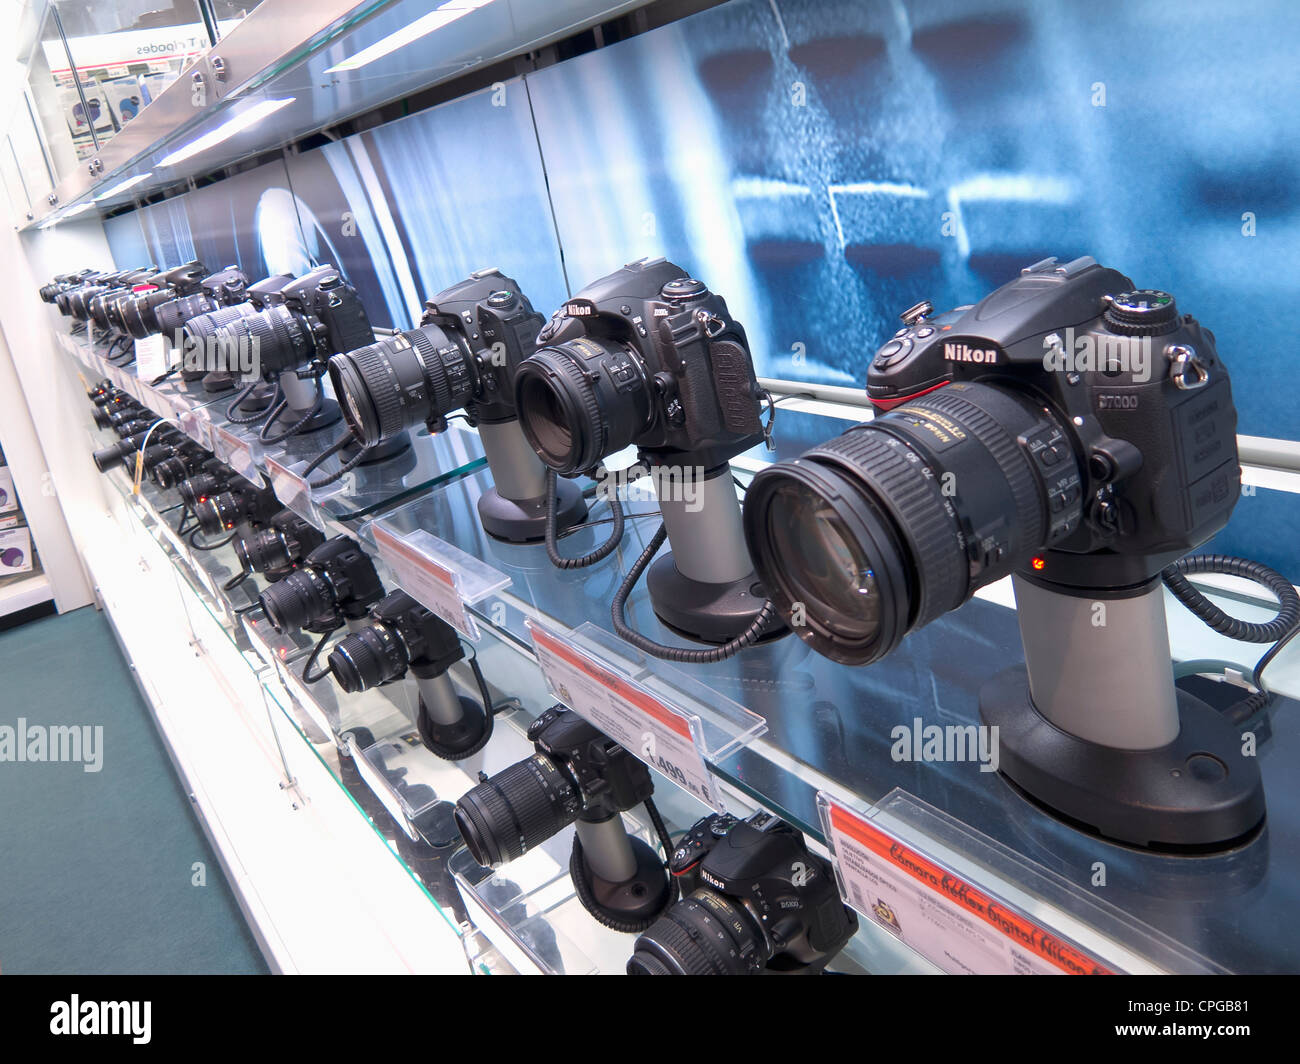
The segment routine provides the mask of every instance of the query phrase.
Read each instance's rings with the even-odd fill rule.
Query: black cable
[[[278,384],[267,407],[260,411],[253,412],[246,416],[234,413],[259,385],[262,381],[254,381],[243,388],[228,405],[226,417],[231,424],[252,425],[264,420],[280,399],[281,391]]]
[[[182,535],[187,531],[187,525],[193,515],[191,510],[188,504],[183,504],[181,519],[176,529],[177,536]]]
[[[1168,566],[1161,574],[1162,580],[1176,598],[1196,616],[1218,633],[1245,642],[1274,643],[1255,665],[1250,681],[1258,690],[1225,710],[1224,714],[1235,723],[1242,723],[1269,704],[1273,697],[1263,683],[1262,674],[1277,655],[1300,631],[1300,597],[1287,579],[1266,565],[1246,559],[1215,554],[1188,556]],[[1225,574],[1249,580],[1269,589],[1278,599],[1277,615],[1268,622],[1250,622],[1233,617],[1222,610],[1191,584],[1186,574]]]
[[[176,374],[180,367],[178,365],[169,369],[161,375],[155,378],[149,382],[151,387],[155,387],[167,380]]]
[[[226,592],[233,591],[249,578],[251,574],[246,570],[242,570],[221,586],[222,590]]]
[[[315,400],[310,410],[287,430],[277,435],[268,436],[267,432],[288,405],[287,396],[276,406],[259,431],[259,441],[265,444],[273,444],[281,442],[296,434],[322,410],[325,399],[322,378],[318,375],[315,378]]]
[[[340,624],[333,627],[323,633],[313,649],[304,666],[302,674],[303,680],[309,684],[314,684],[330,675],[329,666],[314,675],[309,675],[318,659],[320,654],[329,638],[343,626]]]
[[[665,867],[667,867],[674,849],[674,845],[665,823],[662,818],[652,797],[648,797],[644,802],[644,806],[659,839],[660,844],[664,852]],[[678,897],[680,885],[676,877],[669,876],[672,889],[672,898]]]
[[[194,528],[189,535],[187,541],[192,548],[199,551],[210,551],[218,549],[232,542],[238,533],[232,532],[228,537],[213,544],[200,544],[196,541],[195,537],[202,532],[202,528]]]
[[[615,493],[610,493],[609,500],[613,528],[607,541],[588,554],[574,558],[560,556],[557,546],[557,475],[554,469],[548,468],[546,478],[547,503],[545,533],[545,542],[548,558],[555,567],[565,570],[584,568],[593,565],[602,560],[615,550],[621,541],[624,533],[624,513]]]
[[[322,478],[309,481],[309,487],[313,489],[324,488],[340,479],[363,461],[370,449],[362,447],[354,457],[341,464],[339,470]],[[350,443],[357,442],[352,434],[348,432],[334,444],[317,456],[302,472],[303,479],[323,462],[333,455],[340,452]]]
[[[574,526],[559,534],[557,538],[561,540],[570,536],[575,535],[594,525],[607,524],[614,522],[614,517],[584,520],[581,524]],[[656,510],[642,513],[630,514],[625,515],[625,520],[631,521],[649,517],[662,517],[661,511]]]
[[[1273,642],[1287,635],[1300,621],[1300,597],[1287,579],[1268,566],[1246,559],[1215,554],[1188,556],[1175,562],[1162,571],[1161,578],[1174,596],[1195,615],[1215,631],[1236,640],[1257,643]],[[1219,573],[1244,578],[1267,588],[1278,598],[1278,612],[1272,620],[1263,623],[1251,622],[1230,616],[1208,599],[1187,580],[1186,574]]]
[[[666,525],[661,524],[655,535],[627,574],[615,595],[611,609],[613,628],[622,639],[651,656],[673,662],[695,664],[711,664],[727,659],[754,643],[761,635],[776,613],[774,605],[768,599],[744,631],[726,643],[705,649],[676,647],[658,643],[630,628],[625,617],[626,602],[641,575],[667,539]]]
[[[492,717],[500,710],[493,703],[490,691],[478,660],[476,651],[471,644],[468,664],[473,674],[479,691],[485,713],[488,719],[487,727],[489,734],[492,727]]]

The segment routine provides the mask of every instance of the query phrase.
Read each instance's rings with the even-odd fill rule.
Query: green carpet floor
[[[0,759],[0,971],[7,973],[259,973],[267,969],[170,761],[104,616],[89,607],[0,632],[0,728],[16,728],[21,716],[31,725],[103,725],[103,770],[91,774],[75,763],[19,763]],[[192,885],[196,862],[206,869],[206,886]]]

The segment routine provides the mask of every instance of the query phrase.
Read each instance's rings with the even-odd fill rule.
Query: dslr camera
[[[1114,839],[1171,847],[1216,845],[1251,832],[1265,814],[1258,764],[1242,754],[1235,730],[1213,708],[1174,687],[1160,573],[1224,527],[1240,494],[1236,407],[1214,336],[1164,291],[1137,288],[1128,277],[1085,256],[1067,263],[1044,259],[974,305],[932,318],[928,302],[903,313],[904,326],[876,353],[868,372],[868,394],[887,412],[753,478],[743,517],[750,552],[778,610],[812,648],[841,663],[868,664],[890,653],[906,634],[958,607],[983,585],[1012,574],[1026,666],[1011,667],[983,686],[980,715],[999,730],[1002,772],[1041,803]],[[1097,604],[1104,605],[1105,625],[1095,623]]]
[[[410,671],[419,689],[418,730],[425,747],[446,760],[459,760],[480,751],[491,737],[491,707],[458,694],[447,670],[466,655],[456,630],[401,590],[392,592],[370,609],[371,623],[342,639],[328,656],[328,666],[342,690],[351,693],[399,680]]]
[[[471,423],[476,424],[493,477],[493,488],[479,496],[478,508],[485,530],[499,538],[520,543],[543,537],[547,499],[545,470],[521,433],[516,419],[514,381],[517,368],[534,349],[536,337],[544,322],[514,279],[487,268],[430,299],[418,328],[380,339],[368,346],[334,355],[328,369],[345,418],[362,446],[373,447],[423,422],[433,432],[445,430],[447,415],[463,407]],[[575,484],[557,486],[557,525],[566,529],[585,518],[586,504]]]
[[[263,573],[269,581],[276,581],[289,574],[305,556],[324,542],[324,536],[319,530],[289,509],[282,509],[271,517],[268,527],[240,535],[234,542],[235,551],[245,573]]]
[[[858,930],[857,915],[841,902],[831,864],[808,850],[801,832],[772,814],[760,810],[742,821],[730,814],[712,814],[698,821],[680,840],[669,861],[669,870],[681,887],[683,896],[637,938],[627,970],[630,975],[725,975],[776,972],[792,974],[818,974]]]
[[[201,263],[193,261],[159,273],[150,278],[147,283],[121,302],[120,315],[124,329],[133,339],[142,340],[155,333],[164,332],[164,327],[158,316],[159,309],[184,297],[201,292],[201,285],[209,270]]]
[[[639,260],[587,286],[561,307],[537,336],[538,349],[520,364],[515,375],[515,403],[525,435],[544,463],[563,476],[593,471],[605,457],[633,444],[659,461],[717,467],[764,439],[760,415],[762,392],[755,376],[744,329],[730,314],[724,300],[671,262],[661,258]]]
[[[259,602],[265,615],[278,632],[285,633],[299,629],[319,634],[332,631],[347,622],[364,618],[369,607],[385,596],[382,584],[371,558],[351,539],[340,536],[328,540],[310,552],[296,570],[267,588],[260,595]]]
[[[195,517],[200,528],[207,536],[233,531],[240,525],[262,525],[270,521],[282,507],[269,484],[258,485],[239,475],[224,490],[198,500],[194,506]]]
[[[577,827],[569,868],[582,905],[605,925],[630,932],[646,928],[671,900],[671,885],[662,862],[649,845],[627,834],[619,815],[652,798],[653,782],[648,767],[635,756],[573,712],[558,705],[542,713],[530,726],[527,735],[535,746],[536,754],[481,782],[458,800],[454,817],[472,857],[482,866],[496,868],[519,858],[575,822]]]

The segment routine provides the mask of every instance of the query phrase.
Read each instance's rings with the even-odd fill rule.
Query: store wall
[[[358,287],[377,325],[410,326],[426,298],[480,266],[495,265],[516,277],[545,315],[582,285],[640,255],[665,254],[721,292],[747,328],[762,375],[861,386],[872,351],[897,326],[897,312],[926,297],[940,308],[972,302],[1042,256],[1090,254],[1130,275],[1138,286],[1166,288],[1214,331],[1233,374],[1242,434],[1300,439],[1300,421],[1288,387],[1291,336],[1300,326],[1294,257],[1300,246],[1300,68],[1290,52],[1300,30],[1300,7],[1291,0],[1250,0],[1230,7],[1206,0],[881,0],[736,0],[685,20],[140,212],[140,223],[110,222],[113,249],[134,263],[142,250],[170,265],[234,236],[239,263],[336,262]],[[1260,513],[1257,525],[1285,539],[1285,522]]]

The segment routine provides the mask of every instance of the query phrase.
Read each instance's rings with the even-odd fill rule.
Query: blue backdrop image
[[[1291,0],[1250,0],[1230,7],[1205,0],[880,0],[733,0],[707,11],[408,117],[109,221],[110,239],[119,264],[230,255],[252,273],[334,261],[358,288],[375,324],[409,328],[427,298],[478,268],[495,265],[517,278],[543,315],[589,282],[643,255],[666,255],[721,293],[749,333],[760,375],[862,387],[871,353],[896,329],[898,312],[925,298],[941,309],[973,302],[1041,257],[1089,254],[1146,287],[1164,288],[1213,331],[1231,372],[1242,434],[1300,440],[1290,376],[1292,337],[1300,328],[1295,258],[1300,246],[1299,69],[1291,52],[1300,34],[1300,7]],[[1244,500],[1217,546],[1294,569],[1298,556],[1284,495],[1264,490]]]

